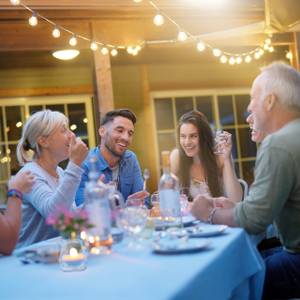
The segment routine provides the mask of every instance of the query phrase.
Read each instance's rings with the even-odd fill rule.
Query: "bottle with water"
[[[160,179],[159,184],[159,202],[160,212],[161,216],[165,222],[170,223],[175,226],[181,226],[182,222],[181,220],[180,199],[180,194],[179,183],[177,177],[170,172],[170,161],[169,157],[170,153],[169,151],[162,151],[162,157],[163,173]]]
[[[86,184],[85,189],[85,207],[88,213],[90,222],[94,227],[89,230],[88,236],[88,240],[91,252],[97,254],[105,253],[105,254],[109,253],[113,241],[111,234],[111,213],[109,201],[109,187],[105,184],[98,181],[99,175],[97,168],[97,156],[91,156],[89,160],[89,180]]]

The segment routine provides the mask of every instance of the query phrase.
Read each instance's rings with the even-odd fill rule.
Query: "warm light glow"
[[[264,50],[260,48],[258,51],[258,52],[261,57],[264,53]]]
[[[178,33],[178,40],[181,41],[185,41],[187,38],[187,34],[185,32],[181,31]]]
[[[71,249],[70,247],[69,253],[71,257],[76,257],[78,254],[78,250],[76,248],[72,247]]]
[[[10,3],[13,5],[19,5],[20,4],[20,0],[10,0]]]
[[[78,50],[74,49],[68,49],[64,50],[61,50],[53,52],[52,55],[56,58],[62,60],[69,60],[73,59],[78,56],[80,52]]]
[[[245,58],[245,62],[248,63],[250,63],[252,60],[251,56],[249,55],[248,54]]]
[[[228,60],[227,56],[223,55],[220,57],[221,64],[222,63],[226,63]]]
[[[271,45],[269,44],[271,44],[271,40],[272,39],[268,38],[265,40],[265,44]]]
[[[35,14],[33,14],[29,19],[28,21],[31,26],[36,26],[38,24],[38,20]]]
[[[206,47],[204,42],[201,41],[197,43],[197,50],[201,52],[205,50]]]
[[[213,55],[217,57],[219,57],[222,53],[220,49],[213,49]]]
[[[118,53],[117,49],[112,49],[110,53],[111,53],[112,56],[116,56]]]
[[[90,46],[91,50],[95,51],[99,48],[98,47],[97,43],[93,42],[91,42]]]
[[[74,35],[70,38],[69,43],[71,46],[76,46],[77,44],[77,39],[75,35]]]
[[[153,23],[157,26],[160,26],[164,24],[164,17],[160,14],[159,13],[155,15],[153,19]]]
[[[88,123],[88,119],[86,118],[84,118],[83,121],[83,123],[87,124]]]
[[[6,151],[7,154],[9,155],[11,152],[12,151],[8,148]]]
[[[87,233],[84,231],[83,230],[80,234],[80,238],[83,240],[85,240],[87,237]]]
[[[259,59],[261,56],[259,52],[255,52],[254,57],[255,59]]]
[[[133,0],[133,2],[138,3],[142,2],[144,0]]]
[[[270,46],[268,50],[268,51],[272,53],[273,51],[274,53],[274,47],[272,46]]]
[[[23,123],[20,121],[16,123],[16,127],[18,128],[22,127]]]
[[[230,65],[234,65],[235,63],[235,58],[234,57],[230,57],[229,59],[229,63]]]
[[[109,52],[109,50],[105,47],[104,46],[101,50],[102,55],[107,55]]]
[[[61,34],[60,30],[59,30],[56,26],[52,32],[52,36],[55,38],[59,38]]]
[[[293,56],[292,51],[291,53],[290,51],[286,53],[286,58],[290,60],[294,59],[293,58]]]
[[[139,51],[143,48],[139,45],[137,46],[136,47],[137,51]]]
[[[242,62],[242,59],[239,55],[236,59],[236,63],[239,64],[243,63]]]
[[[70,127],[71,130],[74,131],[77,129],[77,125],[76,124],[72,124]]]

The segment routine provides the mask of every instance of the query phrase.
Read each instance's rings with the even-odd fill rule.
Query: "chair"
[[[242,200],[246,199],[245,198],[248,194],[249,186],[248,188],[248,183],[244,180],[240,178],[238,180],[242,187],[243,191],[243,196]]]

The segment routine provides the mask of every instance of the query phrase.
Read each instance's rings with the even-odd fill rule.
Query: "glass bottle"
[[[86,184],[85,189],[85,207],[88,213],[89,217],[89,221],[94,227],[89,230],[88,235],[88,242],[91,253],[96,254],[109,254],[112,243],[113,242],[111,234],[111,213],[109,201],[109,187],[105,184],[98,181],[99,175],[97,168],[97,156],[91,156],[89,160],[89,180]]]
[[[170,172],[170,151],[162,151],[162,159],[163,173],[160,179],[159,184],[159,202],[160,212],[161,216],[165,222],[170,222],[174,225],[182,226],[181,225],[180,198],[180,192],[179,183],[177,177]]]

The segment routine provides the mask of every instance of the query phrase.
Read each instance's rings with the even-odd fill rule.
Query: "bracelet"
[[[214,208],[210,211],[210,212],[208,216],[207,223],[212,224],[213,224],[213,219],[215,212],[219,209],[216,207]]]
[[[16,189],[9,189],[7,193],[7,197],[16,197],[22,201],[23,197],[23,196],[22,192]]]

